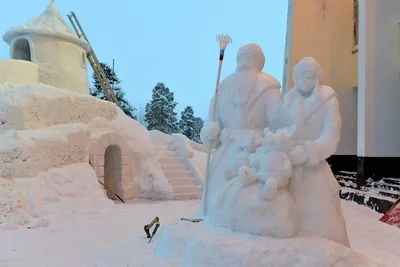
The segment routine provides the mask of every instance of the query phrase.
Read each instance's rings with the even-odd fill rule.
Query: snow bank
[[[15,84],[39,84],[39,70],[38,65],[27,61],[21,60],[8,59],[6,60],[0,61],[0,84],[6,84],[4,83]],[[23,75],[20,74],[23,73]]]
[[[178,259],[181,267],[216,266],[246,267],[249,266],[255,267],[276,266],[316,267],[335,266],[359,266],[370,267],[384,266],[376,263],[364,256],[350,249],[333,242],[318,237],[304,238],[278,239],[248,235],[237,234],[223,228],[213,228],[206,226],[202,223],[193,223],[181,221],[176,221],[163,227],[154,242],[156,242],[155,251],[158,258],[170,263]]]
[[[0,85],[0,130],[12,129],[19,130],[40,129],[59,124],[83,123],[87,124],[94,118],[102,118],[108,121],[114,120],[117,115],[117,106],[110,102],[101,100],[91,96],[80,94],[50,86],[41,84],[37,85],[6,85]]]
[[[169,135],[157,130],[153,130],[149,131],[149,133],[151,137],[152,138],[156,140],[159,140],[167,142],[171,142],[172,140],[172,139],[171,135]]]
[[[86,216],[109,211],[113,202],[106,197],[100,185],[97,180],[96,174],[89,164],[73,164],[57,169],[51,169],[31,179],[18,178],[9,180],[4,179],[0,179],[0,227],[4,229],[13,229],[25,226],[29,228],[46,227],[63,219],[82,215]]]
[[[24,131],[5,131],[0,134],[0,177],[5,178],[28,177],[33,177],[51,168],[60,167],[71,164],[88,162],[90,138],[88,126],[81,124],[70,124],[68,125],[57,125],[45,129]]]

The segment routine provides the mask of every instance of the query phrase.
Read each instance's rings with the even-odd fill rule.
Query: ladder
[[[84,40],[88,43],[90,48],[86,55],[89,62],[101,87],[103,90],[107,99],[112,102],[119,106],[119,102],[112,87],[99,62],[90,43],[79,22],[74,12],[69,12],[71,13],[67,15],[78,37],[79,38],[83,37]]]

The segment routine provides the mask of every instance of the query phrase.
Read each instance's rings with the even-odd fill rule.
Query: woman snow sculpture
[[[273,77],[261,71],[265,63],[265,57],[260,47],[256,44],[247,44],[239,49],[237,56],[237,67],[235,71],[220,83],[216,114],[216,121],[212,121],[212,108],[215,97],[211,100],[209,116],[200,133],[201,141],[207,146],[212,145],[216,148],[216,152],[213,157],[211,163],[209,182],[207,201],[207,205],[212,202],[215,195],[219,188],[226,183],[225,176],[225,170],[231,166],[235,160],[237,153],[247,148],[240,147],[238,140],[253,131],[261,135],[265,127],[276,130],[279,125],[278,114],[283,102],[282,96],[280,92],[280,83]],[[224,129],[232,138],[221,138],[223,142],[219,140],[220,131]],[[201,204],[204,205],[204,191]],[[202,206],[200,213],[204,210]]]
[[[297,146],[294,152],[298,158],[302,158],[304,162],[294,168],[289,187],[289,191],[298,207],[301,219],[300,231],[305,234],[315,234],[342,244],[349,247],[345,220],[342,214],[339,193],[339,186],[326,160],[330,156],[335,152],[340,139],[341,125],[341,118],[337,95],[332,88],[323,84],[323,71],[319,63],[311,57],[305,57],[294,67],[293,76],[295,86],[284,96],[284,104],[281,110],[281,119],[285,126],[297,124]]]

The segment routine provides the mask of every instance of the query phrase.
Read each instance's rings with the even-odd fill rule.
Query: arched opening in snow
[[[105,149],[104,162],[104,183],[107,195],[111,199],[118,199],[114,194],[120,194],[122,189],[122,155],[120,147],[117,145],[110,145]]]
[[[28,61],[32,61],[31,51],[31,47],[29,42],[27,39],[23,38],[21,38],[14,42],[12,52],[12,58],[15,59]]]

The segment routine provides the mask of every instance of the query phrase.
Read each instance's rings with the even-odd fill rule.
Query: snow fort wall
[[[94,97],[75,93],[50,86],[41,84],[37,85],[6,85],[0,85],[0,130],[28,130],[41,129],[60,124],[82,123],[87,124],[96,117],[110,121],[116,118],[118,109],[116,105],[110,102],[101,100]]]
[[[39,84],[39,69],[38,65],[28,61],[20,60],[9,59],[7,60],[0,61],[0,84]]]
[[[76,163],[87,163],[89,159],[90,135],[89,128],[83,124],[70,124],[68,125],[58,125],[43,129],[38,130],[16,131],[11,130],[3,131],[0,135],[0,178],[30,178],[35,176],[52,168],[56,168]]]

